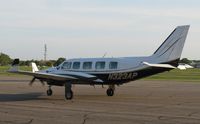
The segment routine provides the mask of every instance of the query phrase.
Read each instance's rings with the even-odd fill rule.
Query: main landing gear
[[[115,85],[109,85],[109,87],[106,92],[107,94],[107,96],[113,96],[114,94],[115,89]]]
[[[65,99],[67,100],[69,100],[73,99],[73,92],[71,88],[72,88],[72,84],[69,82],[67,82],[64,84],[65,88]],[[115,85],[109,85],[109,86],[106,92],[107,94],[107,96],[113,96],[114,94],[115,89]],[[50,85],[48,91],[47,89],[47,94],[48,96],[52,96],[53,92],[51,88],[51,87]]]
[[[47,96],[52,96],[53,92],[51,88],[51,86],[49,86],[49,89],[47,91]]]
[[[68,82],[66,83],[65,83],[64,87],[65,85],[65,99],[67,100],[71,100],[73,97],[73,91],[71,90],[72,84]],[[47,96],[52,96],[53,92],[51,88],[51,86],[49,86],[49,88],[46,93],[47,93]]]

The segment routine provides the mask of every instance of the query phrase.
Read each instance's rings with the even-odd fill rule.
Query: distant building
[[[197,68],[200,68],[200,63],[198,63],[194,66]]]
[[[189,64],[195,68],[200,68],[200,60],[191,60],[193,61]]]
[[[179,63],[178,67],[176,68],[179,68],[181,70],[189,69],[190,68],[195,68],[193,66],[183,63]]]

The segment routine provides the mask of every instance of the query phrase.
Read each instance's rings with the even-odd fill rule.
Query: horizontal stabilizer
[[[151,67],[165,68],[173,68],[171,69],[177,68],[169,64],[152,64],[147,62],[143,62],[143,64]]]

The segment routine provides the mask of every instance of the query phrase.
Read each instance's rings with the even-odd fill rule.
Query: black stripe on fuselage
[[[151,67],[146,69],[130,72],[119,73],[103,74],[96,74],[94,75],[100,78],[98,79],[102,79],[104,81],[103,84],[120,84],[118,85],[125,83],[136,80],[146,77],[156,74],[167,71],[168,71],[172,70],[168,68],[159,68]]]

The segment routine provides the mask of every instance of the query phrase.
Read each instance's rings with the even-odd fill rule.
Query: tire
[[[47,96],[52,96],[53,92],[51,89],[48,89],[47,92]]]
[[[73,91],[71,89],[69,92],[65,92],[65,99],[67,100],[71,100],[73,97]]]
[[[106,94],[107,92],[107,96],[113,96],[114,94],[114,90],[112,89],[107,89],[107,90]]]

